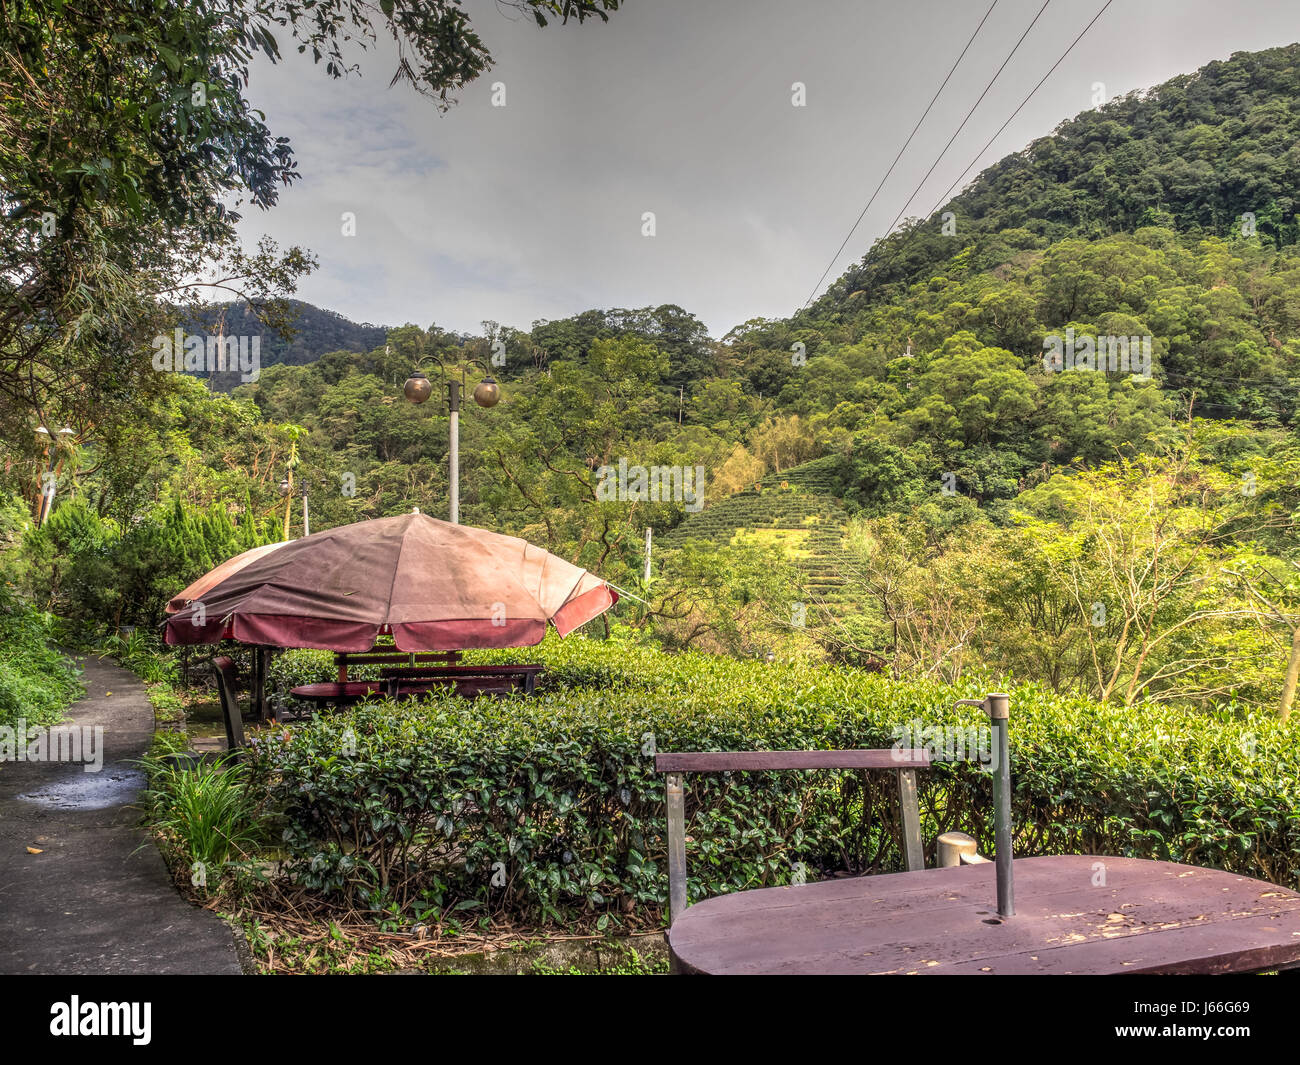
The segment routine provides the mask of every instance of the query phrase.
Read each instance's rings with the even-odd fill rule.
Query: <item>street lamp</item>
[[[459,415],[466,376],[462,367],[459,381],[453,374],[448,381],[448,409],[450,417],[450,443],[449,450],[450,520],[452,524],[459,524]],[[427,355],[417,361],[415,368],[404,384],[403,393],[410,402],[418,405],[427,401],[433,393],[433,383],[419,367],[429,358],[437,363],[445,376],[450,368],[434,355]],[[472,393],[473,401],[481,407],[490,408],[498,403],[501,395],[500,386],[488,372]],[[476,366],[481,365],[473,360],[467,360]]]

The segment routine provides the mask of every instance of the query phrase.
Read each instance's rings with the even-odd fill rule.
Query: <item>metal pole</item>
[[[45,519],[50,509],[54,493],[54,485],[52,481],[48,481],[42,485],[36,527],[39,528],[43,525]]]
[[[643,581],[646,586],[650,584],[651,576],[652,527],[647,527],[645,534],[645,545],[644,576]]]
[[[307,493],[304,491],[302,496],[303,516],[303,537],[310,536],[309,519],[309,506]]]
[[[986,708],[990,718],[998,761],[993,781],[995,836],[995,852],[998,910],[999,916],[1008,917],[1015,915],[1014,903],[1010,774],[1008,733],[1009,715],[1009,696],[1000,693],[987,695]]]
[[[46,470],[41,478],[40,494],[36,524],[37,529],[41,527],[50,510],[56,487],[56,479],[50,475],[54,472],[56,452],[49,454],[49,459]],[[47,454],[49,451],[49,445],[47,445]]]
[[[459,525],[459,429],[458,422],[460,407],[460,383],[454,380],[449,382],[450,443],[449,456],[450,512],[450,523]]]

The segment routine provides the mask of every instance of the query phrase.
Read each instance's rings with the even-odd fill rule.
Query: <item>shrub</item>
[[[540,697],[469,701],[446,695],[420,704],[376,702],[317,719],[299,730],[257,737],[251,756],[255,791],[284,811],[288,875],[310,889],[376,910],[515,912],[555,919],[585,913],[652,915],[666,898],[663,777],[654,772],[652,751],[888,747],[906,723],[981,725],[983,714],[951,703],[984,694],[968,685],[901,683],[846,668],[738,662],[701,655],[668,655],[624,641],[572,639],[481,657],[543,660],[557,671],[596,671],[599,685],[556,685]],[[1015,839],[1020,854],[1088,853],[1169,859],[1215,866],[1294,886],[1300,866],[1300,764],[1295,727],[1225,709],[1205,715],[1152,705],[1137,713],[1057,696],[1031,685],[1011,690]],[[790,881],[801,862],[809,871],[900,869],[892,773],[731,773],[687,776],[691,898]],[[989,854],[992,828],[990,778],[970,763],[942,763],[917,774],[925,838],[953,828],[969,831]]]
[[[78,679],[79,671],[73,662],[53,646],[55,619],[22,603],[7,592],[0,591],[0,725],[13,726],[20,717],[30,726],[49,726],[61,720],[68,707],[82,692]]]
[[[173,682],[177,675],[177,662],[168,654],[160,637],[155,633],[137,627],[125,637],[117,633],[107,636],[101,643],[102,656],[112,657],[118,664],[134,673],[143,680],[150,683]]]
[[[186,714],[186,707],[175,687],[169,681],[163,680],[146,684],[147,693],[154,712],[155,728],[164,731],[170,728],[179,728],[183,726]]]
[[[286,691],[293,687],[311,683],[327,682],[335,679],[336,669],[332,651],[305,649],[292,649],[273,655],[268,670],[268,690],[275,691],[282,688]]]

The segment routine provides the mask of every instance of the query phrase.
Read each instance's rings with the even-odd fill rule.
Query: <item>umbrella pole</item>
[[[448,401],[450,425],[449,453],[450,523],[459,525],[459,435],[460,383],[452,379],[449,383]]]
[[[266,694],[266,679],[268,670],[269,648],[261,646],[253,647],[252,679],[251,684],[252,690],[250,694],[254,716],[258,720],[268,720]]]

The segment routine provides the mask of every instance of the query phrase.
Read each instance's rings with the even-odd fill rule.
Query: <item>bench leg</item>
[[[900,802],[900,829],[905,870],[911,871],[924,869],[924,851],[921,839],[917,790],[915,773],[914,769],[900,769],[896,771]]]
[[[685,852],[684,784],[682,773],[669,773],[666,777],[667,809],[667,836],[669,885],[670,925],[687,907],[687,876]]]

